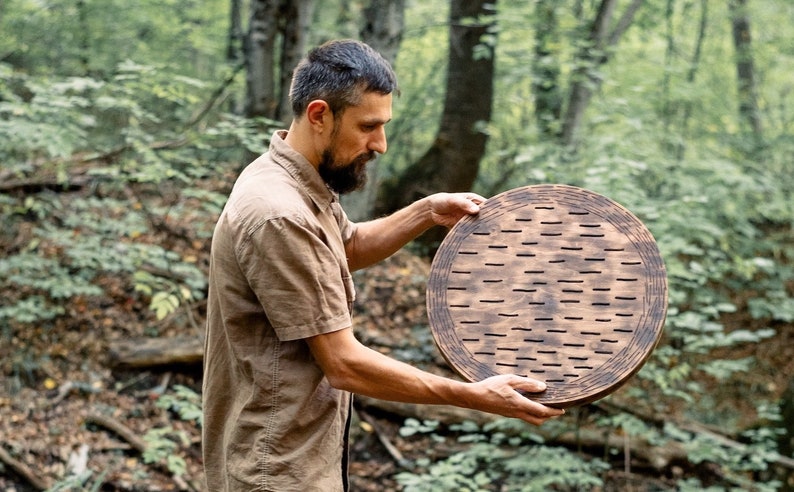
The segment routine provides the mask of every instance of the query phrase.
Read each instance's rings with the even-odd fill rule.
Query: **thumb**
[[[519,376],[515,376],[513,387],[517,390],[533,393],[537,393],[542,392],[546,390],[546,384],[543,382],[535,379],[524,377]]]

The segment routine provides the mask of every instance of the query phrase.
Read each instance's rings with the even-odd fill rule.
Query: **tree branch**
[[[23,462],[14,458],[11,454],[6,451],[4,447],[0,446],[0,461],[24,479],[31,485],[38,490],[45,490],[49,489],[51,485],[47,479],[38,475]]]

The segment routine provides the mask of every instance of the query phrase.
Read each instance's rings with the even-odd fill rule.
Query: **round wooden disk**
[[[592,402],[616,390],[641,368],[660,338],[667,310],[667,283],[665,267],[652,234],[632,213],[608,198],[583,189],[565,185],[539,185],[512,189],[485,201],[478,215],[464,218],[449,232],[433,260],[428,285],[427,305],[431,330],[437,345],[451,367],[468,381],[478,381],[497,374],[519,374],[546,382],[547,391],[527,396],[544,404],[562,408]]]

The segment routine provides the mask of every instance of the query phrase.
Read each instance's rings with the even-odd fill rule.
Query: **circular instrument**
[[[608,198],[583,189],[565,185],[536,185],[509,190],[483,202],[479,214],[461,219],[443,241],[433,261],[428,282],[427,305],[432,334],[447,363],[466,380],[478,381],[497,374],[517,374],[546,382],[546,391],[528,396],[545,405],[563,408],[592,402],[616,390],[641,368],[660,339],[667,310],[667,283],[665,267],[652,234],[632,213]]]

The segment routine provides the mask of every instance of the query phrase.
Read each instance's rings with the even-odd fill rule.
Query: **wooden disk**
[[[468,381],[478,381],[497,374],[518,374],[546,382],[546,392],[528,396],[546,405],[563,408],[591,402],[615,391],[642,367],[660,338],[667,310],[667,278],[664,264],[652,234],[632,213],[610,199],[587,190],[565,185],[536,185],[509,190],[483,202],[479,214],[462,219],[447,235],[432,263],[427,296],[428,315],[434,339],[449,365]]]

